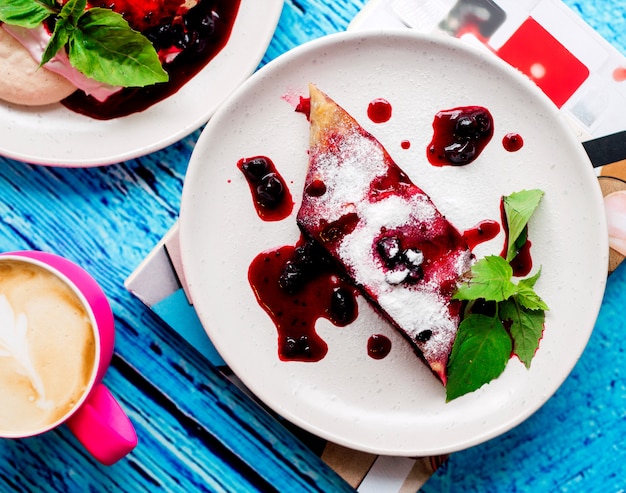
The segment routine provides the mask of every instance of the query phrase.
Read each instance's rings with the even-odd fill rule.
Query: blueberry
[[[480,138],[488,135],[491,131],[491,127],[492,121],[490,117],[483,111],[478,111],[473,114],[474,119],[476,123],[476,138]]]
[[[261,157],[257,157],[252,159],[246,160],[241,164],[241,169],[247,178],[253,182],[260,182],[263,177],[268,174],[270,170],[270,166],[268,162],[265,158]]]
[[[401,246],[399,238],[394,236],[380,238],[376,244],[376,249],[381,258],[386,266],[390,267],[394,267],[398,262],[400,260]]]
[[[284,187],[279,177],[274,173],[269,173],[262,177],[260,184],[257,187],[257,194],[260,204],[265,207],[272,207],[279,204],[284,194]]]
[[[219,18],[219,16],[216,12],[212,11],[205,14],[201,19],[198,28],[202,35],[206,36],[210,36],[215,32],[215,28],[216,22]]]
[[[295,293],[304,285],[306,276],[300,267],[294,261],[288,261],[285,265],[278,281],[280,287],[288,293],[293,294]]]
[[[288,357],[306,357],[311,355],[312,351],[309,343],[308,336],[303,335],[297,338],[289,336],[285,340],[283,347],[283,354]]]
[[[470,139],[474,137],[477,125],[475,119],[468,115],[463,115],[458,118],[455,124],[455,128],[454,133],[456,137],[463,139]]]
[[[459,140],[477,140],[488,135],[491,128],[491,120],[487,114],[481,110],[480,110],[469,113],[463,113],[456,119],[454,134]]]
[[[334,288],[331,296],[330,313],[334,322],[341,324],[347,323],[354,318],[356,307],[354,298],[351,293],[347,289],[340,287]]]
[[[452,164],[459,165],[465,164],[471,161],[476,155],[476,148],[474,144],[470,139],[465,141],[455,142],[449,145],[444,148],[444,153],[446,157]]]
[[[414,284],[418,282],[423,279],[424,276],[423,269],[420,264],[419,266],[410,266],[407,274],[404,280],[405,283],[410,284]]]
[[[432,334],[432,330],[427,329],[423,331],[422,331],[418,334],[416,338],[417,342],[421,342],[424,343],[428,341],[431,338]]]

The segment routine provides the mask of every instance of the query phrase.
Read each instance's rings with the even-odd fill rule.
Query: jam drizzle
[[[344,327],[357,319],[358,311],[356,300],[357,290],[339,278],[332,267],[316,256],[314,245],[301,241],[295,247],[287,245],[261,253],[251,263],[248,273],[249,282],[259,304],[271,318],[278,332],[278,356],[283,361],[298,361],[315,362],[320,360],[327,354],[328,348],[327,343],[316,333],[315,324],[319,318],[325,318],[338,327]]]

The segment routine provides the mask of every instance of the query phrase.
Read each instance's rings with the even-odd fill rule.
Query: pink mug
[[[98,284],[86,271],[63,257],[39,251],[21,251],[0,254],[0,403],[0,438],[17,438],[38,435],[65,423],[87,450],[102,464],[111,465],[127,455],[137,445],[137,435],[129,419],[111,393],[101,382],[109,366],[114,350],[114,318],[106,296]]]

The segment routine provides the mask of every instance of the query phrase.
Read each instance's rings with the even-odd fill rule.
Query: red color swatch
[[[497,52],[498,56],[525,74],[538,85],[549,98],[560,108],[572,95],[589,76],[589,69],[536,21],[530,16],[503,45]]]

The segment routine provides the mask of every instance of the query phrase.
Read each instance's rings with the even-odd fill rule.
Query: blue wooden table
[[[55,252],[77,262],[94,276],[109,296],[117,322],[116,352],[105,382],[134,421],[140,445],[125,459],[110,467],[101,466],[88,455],[64,426],[40,437],[0,441],[0,491],[174,491],[351,491],[347,484],[296,438],[255,405],[123,287],[125,280],[177,220],[187,163],[199,134],[198,130],[186,138],[156,153],[115,165],[82,169],[40,167],[0,157],[0,250],[35,249]],[[594,422],[594,415],[603,411],[593,407],[593,395],[577,395],[576,389],[595,365],[591,360],[569,379],[563,391],[531,420],[507,435],[468,451],[456,453],[425,487],[426,491],[593,491],[617,491],[616,486],[626,487],[624,454],[626,383],[617,375],[614,380],[620,392],[605,405],[616,405],[615,413],[601,413],[602,419],[614,415],[614,423]],[[286,0],[277,30],[262,63],[266,63],[295,46],[328,33],[344,30],[367,0]],[[568,451],[580,454],[578,471],[552,473],[543,454],[560,454],[559,449],[535,449],[529,437],[541,434],[546,413],[555,413],[558,421],[566,421],[572,402],[590,409],[584,418],[590,444],[598,444],[587,452],[582,441]],[[565,2],[626,55],[626,7],[622,0],[569,0]],[[592,341],[592,356],[601,357],[606,344],[624,344],[623,335],[599,334]],[[612,433],[621,452],[593,439],[593,434]],[[605,326],[624,327],[613,322],[624,315],[605,312]],[[614,283],[626,291],[626,281],[616,276]],[[601,479],[612,478],[603,490]],[[559,428],[552,436],[570,432]]]

